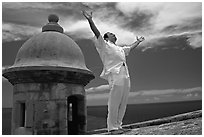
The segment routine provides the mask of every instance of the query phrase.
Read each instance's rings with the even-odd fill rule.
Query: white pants
[[[108,103],[108,110],[107,125],[108,131],[116,129],[121,128],[122,122],[126,109],[130,87],[130,78],[128,77],[127,76],[124,65],[122,66],[120,70],[119,74],[115,74],[111,73],[109,76],[108,80],[110,88],[110,93]]]

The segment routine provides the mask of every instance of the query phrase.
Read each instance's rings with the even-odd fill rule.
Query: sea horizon
[[[154,103],[132,104],[128,104],[127,107],[126,113],[124,117],[123,122],[124,125],[129,124],[146,121],[175,115],[184,113],[198,110],[202,110],[202,100],[196,100],[192,101],[184,101],[170,102]],[[106,128],[106,120],[108,111],[107,109],[107,105],[103,105],[99,106],[87,106],[87,131],[90,131],[103,128]],[[11,131],[11,118],[12,108],[2,108],[2,134],[5,135],[9,135]]]

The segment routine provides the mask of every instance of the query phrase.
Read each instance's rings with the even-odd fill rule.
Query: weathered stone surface
[[[8,79],[10,83],[14,85],[13,92],[12,126],[12,134],[43,134],[47,135],[52,134],[84,134],[86,131],[86,100],[84,86],[95,77],[90,70],[86,67],[83,54],[81,50],[73,40],[63,33],[63,28],[57,23],[59,19],[56,15],[50,15],[48,19],[49,23],[43,27],[41,33],[32,37],[24,43],[18,52],[16,58],[14,65],[3,70],[3,76]],[[69,121],[68,117],[73,117],[73,119]],[[72,107],[69,107],[71,103]]]
[[[107,132],[107,129],[103,129],[92,131],[86,134],[93,134],[112,135],[119,135],[117,134],[124,135],[201,135],[202,133],[202,110],[197,110],[199,111],[195,111],[187,113],[177,115],[169,117],[142,122],[138,123],[134,123],[129,125],[125,125],[122,127],[129,130],[127,130],[121,133],[114,132],[116,133]]]
[[[57,66],[23,66],[21,67],[12,67],[7,69],[3,71],[3,76],[8,79],[11,84],[28,83],[45,83],[49,82],[66,83],[71,83],[78,84],[87,85],[89,81],[93,79],[94,77],[91,72],[90,72],[86,70],[74,68],[65,67]]]
[[[190,119],[182,121],[175,122],[164,124],[162,124],[158,126],[151,126],[139,128],[133,129],[130,131],[122,134],[125,135],[202,135],[202,118],[200,117],[201,118]]]
[[[13,119],[12,123],[14,131],[12,132],[15,134],[23,134],[23,130],[25,134],[31,133],[36,134],[68,134],[66,133],[68,127],[67,122],[67,97],[74,96],[76,101],[78,101],[77,106],[77,113],[78,123],[81,127],[79,128],[81,133],[84,134],[85,130],[86,121],[85,92],[83,85],[64,83],[24,83],[20,84],[14,84],[14,98]],[[25,103],[26,109],[26,120],[24,127],[17,128],[20,126],[21,122],[20,118],[22,113],[20,108],[21,102]],[[31,127],[35,130],[31,132],[28,132],[27,128],[31,128]],[[80,100],[79,98],[80,95]]]

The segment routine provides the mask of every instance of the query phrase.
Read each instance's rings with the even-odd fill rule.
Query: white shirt
[[[94,42],[95,42],[95,45],[98,52],[104,65],[103,70],[100,76],[101,77],[105,79],[108,79],[108,74],[109,76],[110,72],[112,73],[119,73],[120,71],[121,66],[125,63],[125,68],[127,77],[129,77],[129,74],[126,62],[126,57],[129,54],[130,50],[131,47],[127,46],[122,47],[118,46],[113,43],[109,41],[105,41],[102,37],[101,34],[98,38],[98,39],[96,38]]]

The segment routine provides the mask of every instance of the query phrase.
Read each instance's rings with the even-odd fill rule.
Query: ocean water
[[[156,119],[166,117],[184,113],[202,109],[202,102],[200,99],[199,101],[195,101],[177,102],[161,103],[141,104],[136,104],[128,105],[127,108],[123,121],[123,125],[139,122]],[[107,108],[107,106],[95,106],[91,107],[88,107],[87,112],[88,117],[87,130],[89,131],[102,128],[106,128]]]
[[[184,113],[202,109],[202,101],[200,100],[198,101],[177,102],[163,103],[142,104],[132,104],[127,106],[126,114],[125,115],[123,120],[123,124],[128,124],[145,121],[164,117],[171,116]],[[87,109],[87,131],[89,131],[102,128],[106,128],[107,108],[107,106],[88,106]],[[3,135],[7,135],[11,134],[11,108],[3,108],[2,111],[2,133]]]

